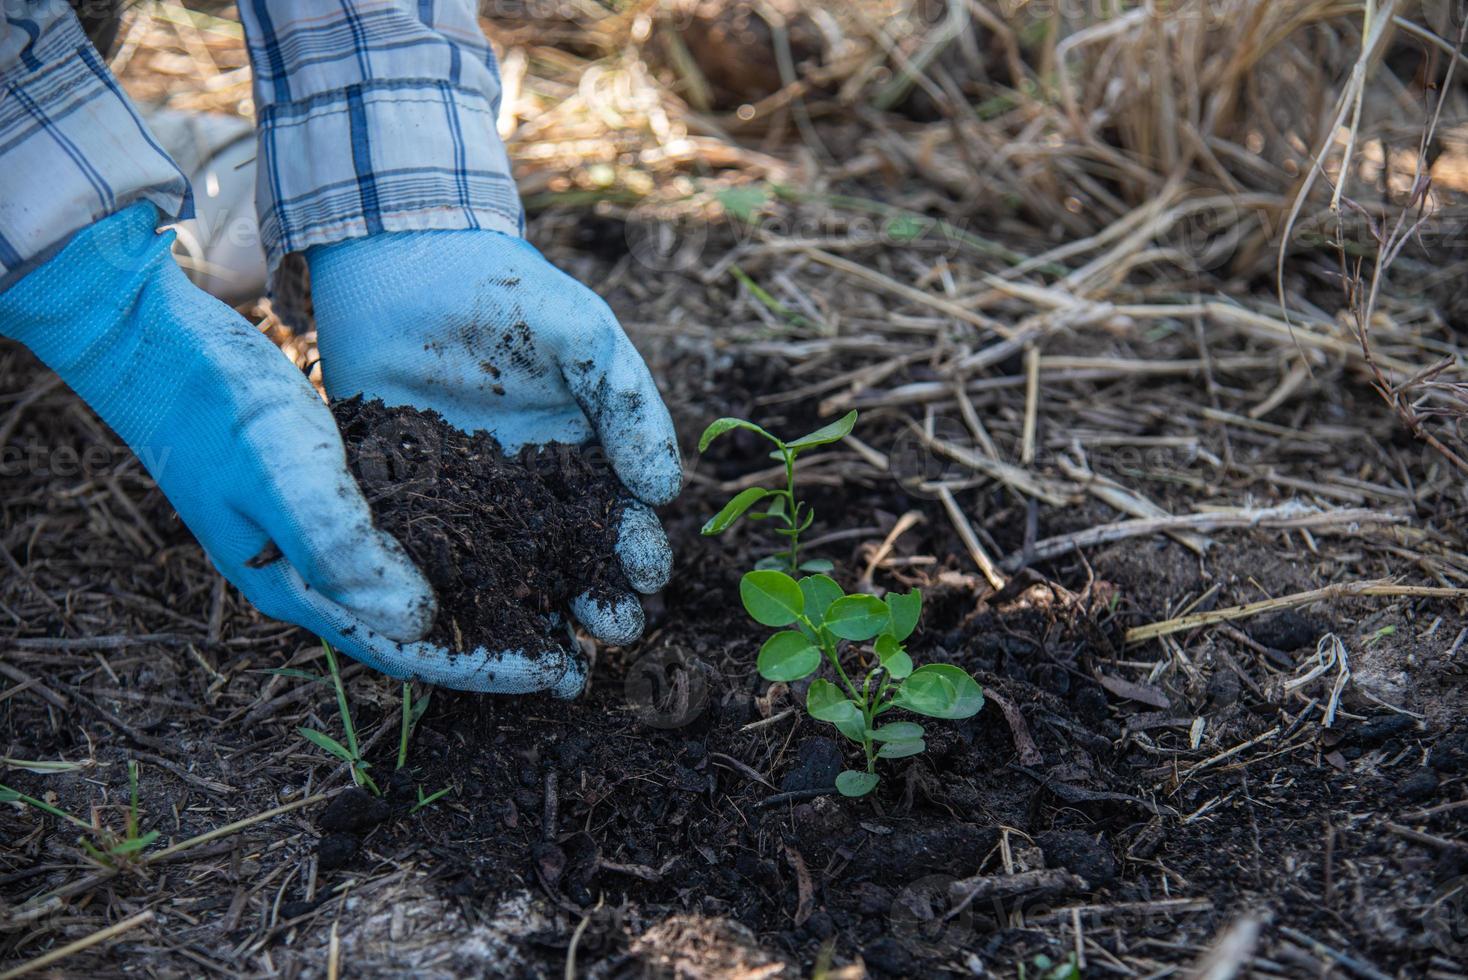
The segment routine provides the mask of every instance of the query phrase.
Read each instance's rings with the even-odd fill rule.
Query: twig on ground
[[[1233,607],[1192,614],[1129,629],[1125,635],[1125,643],[1133,644],[1179,632],[1306,605],[1319,601],[1358,597],[1390,597],[1468,599],[1468,589],[1399,585],[1381,582],[1359,582],[1338,584],[1294,594]]]
[[[150,922],[155,918],[154,911],[148,909],[35,958],[0,973],[0,980],[8,980],[40,970],[96,945],[113,939]]]

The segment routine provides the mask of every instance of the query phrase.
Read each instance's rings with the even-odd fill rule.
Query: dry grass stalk
[[[112,925],[103,928],[0,973],[0,980],[8,980],[30,974],[48,967],[96,945],[107,942],[154,920],[156,914],[150,909],[130,916]]]
[[[1359,582],[1333,585],[1252,603],[1173,618],[1126,630],[1125,639],[1128,644],[1138,643],[1193,629],[1308,605],[1318,601],[1357,597],[1384,597],[1468,599],[1468,589],[1401,585],[1382,582]]]

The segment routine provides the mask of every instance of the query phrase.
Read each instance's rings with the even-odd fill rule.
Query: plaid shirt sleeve
[[[192,216],[189,181],[154,139],[88,39],[66,0],[8,0],[0,10],[0,290],[54,253],[75,232],[142,199],[149,199],[172,219]]]
[[[261,231],[273,283],[284,287],[281,260],[310,246],[388,231],[484,228],[520,236],[524,217],[503,144],[495,127],[501,88],[495,56],[477,22],[473,0],[241,0],[239,5],[253,68],[259,142],[257,194]]]

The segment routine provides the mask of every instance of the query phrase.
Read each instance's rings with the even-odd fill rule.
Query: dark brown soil
[[[448,424],[436,412],[405,407],[386,408],[380,400],[365,402],[359,397],[334,403],[333,411],[346,443],[349,467],[362,488],[379,527],[397,538],[427,577],[439,601],[439,614],[427,640],[455,652],[490,644],[492,649],[522,649],[532,653],[545,649],[568,602],[583,592],[628,591],[613,549],[623,501],[619,483],[600,457],[566,444],[524,449],[510,458],[486,431],[469,434]]]
[[[918,662],[953,662],[976,674],[989,704],[964,723],[930,722],[927,754],[882,765],[883,783],[869,800],[846,801],[829,790],[853,749],[801,711],[802,692],[763,683],[751,669],[760,638],[736,603],[738,576],[770,543],[755,526],[712,540],[696,532],[733,480],[764,462],[733,438],[697,464],[694,484],[663,516],[678,559],[669,588],[647,600],[648,632],[635,646],[602,651],[580,701],[436,693],[394,775],[400,687],[352,666],[347,676],[356,721],[387,802],[349,791],[185,853],[179,861],[90,884],[50,915],[0,934],[0,958],[17,963],[149,906],[158,922],[66,964],[98,975],[143,955],[178,971],[322,973],[333,922],[351,939],[346,958],[363,974],[561,976],[575,936],[578,970],[593,976],[727,976],[772,966],[789,977],[860,962],[872,976],[1014,975],[1038,953],[1064,960],[1081,928],[1090,963],[1125,962],[1140,972],[1185,967],[1245,914],[1268,919],[1258,975],[1342,975],[1315,940],[1390,976],[1420,976],[1462,955],[1462,936],[1429,920],[1462,907],[1463,692],[1443,660],[1465,623],[1452,603],[1346,601],[1185,638],[1186,660],[1120,642],[1124,627],[1157,620],[1205,593],[1218,607],[1328,582],[1325,564],[1301,562],[1292,542],[1263,531],[1224,537],[1204,561],[1171,541],[1139,540],[1045,564],[1008,596],[991,595],[973,572],[941,506],[853,466],[838,476],[813,465],[807,483],[824,527],[876,529],[811,549],[851,583],[895,516],[914,509],[926,519],[898,541],[898,556],[935,560],[880,571],[881,585],[924,588],[926,612],[910,647]],[[317,666],[313,638],[258,616],[214,575],[156,490],[64,389],[43,390],[46,375],[13,346],[0,356],[8,392],[43,391],[16,429],[11,446],[114,447],[110,466],[18,470],[3,505],[6,550],[15,563],[0,592],[8,625],[0,732],[8,758],[87,761],[80,771],[45,775],[9,768],[2,781],[114,828],[124,819],[127,760],[141,761],[143,830],[160,830],[159,848],[349,780],[339,764],[301,741],[299,725],[341,734],[332,689],[277,668]],[[87,878],[73,827],[8,806],[0,815],[0,898],[14,907]],[[1355,671],[1335,727],[1323,728],[1317,709],[1331,678],[1282,694],[1323,628],[1350,638]],[[685,417],[685,446],[713,413],[751,414],[753,393],[788,385],[778,364],[740,357],[718,376],[723,400]],[[1021,546],[1024,522],[1004,493],[963,495],[1004,553]],[[1360,686],[1411,657],[1407,716],[1374,703]],[[1019,889],[954,912],[948,886],[978,873]],[[1040,533],[1099,520],[1083,508],[1038,508]],[[805,431],[813,420],[806,408],[762,414],[776,431]],[[411,482],[423,456],[382,453]],[[570,593],[595,570],[577,569],[552,594]],[[420,429],[361,425],[377,440]],[[450,793],[413,814],[419,789]],[[115,515],[136,511],[138,538]]]

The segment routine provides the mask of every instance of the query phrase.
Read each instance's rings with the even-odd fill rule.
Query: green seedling
[[[322,644],[335,691],[346,744],[323,732],[302,727],[297,730],[304,737],[333,756],[349,764],[356,785],[363,786],[375,795],[382,796],[382,791],[367,771],[371,765],[363,758],[335,652],[324,640]],[[406,768],[408,749],[412,733],[429,706],[431,693],[414,702],[411,683],[404,681],[402,688],[402,711],[396,769]],[[417,801],[409,812],[414,813],[438,800],[450,791],[448,787],[427,796],[420,785],[417,789]],[[305,674],[313,680],[321,679]]]
[[[419,810],[433,803],[450,792],[450,787],[446,787],[426,796],[421,785],[417,787],[417,801],[410,810],[410,814],[416,813]]]
[[[701,453],[717,437],[736,428],[755,432],[776,445],[771,457],[784,461],[787,485],[778,490],[747,488],[730,501],[702,528],[705,535],[720,534],[758,503],[771,500],[766,509],[749,517],[783,522],[776,530],[790,541],[786,552],[762,560],[740,582],[743,607],[759,624],[781,630],[763,643],[755,663],[761,676],[772,682],[802,681],[828,663],[840,684],[819,677],[811,681],[807,693],[807,710],[813,718],[833,724],[842,735],[863,747],[865,770],[845,770],[837,777],[836,787],[844,796],[861,797],[877,787],[876,761],[917,755],[926,749],[924,726],[911,721],[879,722],[893,708],[940,719],[964,719],[981,710],[984,701],[981,687],[961,668],[944,664],[915,666],[904,645],[918,625],[922,606],[921,592],[889,593],[884,600],[868,594],[848,594],[826,573],[832,563],[799,562],[799,535],[813,523],[814,511],[796,496],[796,458],[802,451],[842,440],[852,431],[858,415],[854,411],[835,422],[788,444],[749,421],[725,417],[708,426],[699,443]],[[858,657],[843,659],[848,644],[860,644]]]
[[[431,691],[423,696],[421,700],[413,702],[411,683],[405,681],[403,685],[400,739],[396,769],[401,770],[406,766],[408,745],[413,731],[429,706]],[[450,788],[446,787],[426,796],[422,786],[417,785],[417,801],[410,810],[410,815],[431,804],[450,792]]]
[[[1056,961],[1044,954],[1037,954],[1032,961],[1033,973],[1026,969],[1026,964],[1021,961],[1018,965],[1019,980],[1083,980],[1083,976],[1076,953],[1072,952],[1062,961]]]
[[[345,745],[323,732],[303,727],[298,728],[298,732],[305,738],[332,755],[349,764],[355,785],[365,786],[375,795],[381,795],[381,791],[367,772],[370,765],[362,756],[339,667],[333,648],[323,640],[322,645],[335,691],[339,713],[347,741]]]
[[[0,803],[20,803],[72,824],[93,837],[96,843],[84,837],[77,842],[95,862],[106,867],[116,869],[139,862],[140,856],[161,834],[157,829],[140,834],[139,776],[137,762],[130,760],[128,764],[129,791],[129,805],[125,818],[124,832],[120,835],[110,830],[82,820],[49,803],[22,793],[7,786],[0,785]]]
[[[415,703],[412,697],[411,682],[405,681],[402,688],[402,705],[399,750],[396,769],[402,769],[406,765],[408,746],[413,731],[429,707],[431,695],[431,690]]]
[[[715,439],[737,428],[753,432],[775,446],[770,458],[783,462],[786,478],[784,487],[779,489],[752,487],[741,491],[702,526],[701,533],[710,536],[722,533],[747,514],[751,520],[770,520],[779,525],[774,531],[788,540],[785,551],[761,559],[756,569],[783,569],[793,576],[802,572],[823,573],[832,570],[832,562],[818,559],[801,562],[799,555],[799,537],[814,521],[814,512],[810,505],[796,497],[796,460],[800,453],[840,441],[852,431],[858,416],[854,410],[838,420],[798,439],[785,442],[754,423],[736,418],[720,418],[708,426],[699,441],[699,451],[704,453]],[[763,509],[750,513],[755,504],[764,504]]]
[[[848,594],[830,577],[820,573],[797,580],[780,570],[755,570],[743,575],[739,589],[745,609],[760,625],[785,629],[768,638],[759,651],[756,668],[765,680],[788,683],[804,679],[828,662],[840,684],[817,677],[808,687],[806,707],[811,717],[833,724],[841,734],[864,748],[866,770],[845,770],[835,780],[842,795],[861,797],[877,787],[876,760],[910,757],[926,750],[923,725],[907,721],[879,723],[881,716],[896,708],[938,719],[964,719],[977,713],[985,703],[980,686],[961,668],[943,663],[915,667],[904,645],[917,626],[921,611],[921,592],[889,593],[885,600],[866,594]],[[842,654],[846,643],[869,644],[853,663],[860,669],[848,672]]]

